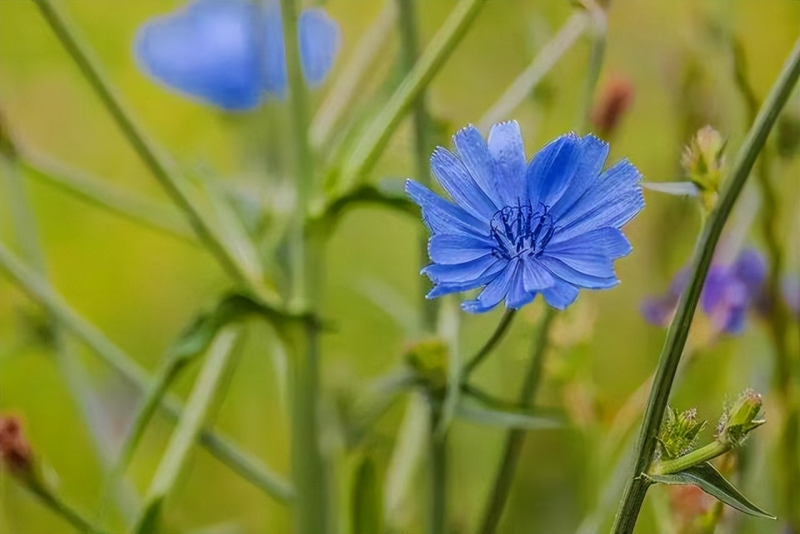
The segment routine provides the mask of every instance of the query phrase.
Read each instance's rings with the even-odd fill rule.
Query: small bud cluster
[[[415,343],[408,347],[406,354],[406,361],[429,390],[435,394],[443,393],[446,388],[448,372],[448,346],[441,338],[430,338]]]
[[[21,422],[17,416],[0,416],[0,458],[7,469],[15,476],[23,478],[29,476],[33,471],[33,459],[32,450],[24,435]]]
[[[722,177],[722,171],[725,163],[723,153],[726,145],[726,141],[721,134],[710,126],[705,126],[698,131],[685,149],[682,158],[681,163],[688,179],[699,189],[704,207],[708,210],[712,208],[716,200]]]
[[[691,451],[696,445],[698,434],[706,425],[706,421],[697,420],[697,411],[695,407],[679,413],[675,408],[669,407],[664,421],[658,436],[660,458],[668,460],[677,458]]]

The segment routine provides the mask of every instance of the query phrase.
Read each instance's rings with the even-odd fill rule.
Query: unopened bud
[[[430,338],[411,344],[406,351],[406,360],[422,381],[434,392],[442,392],[446,388],[448,372],[448,346],[441,338]]]
[[[734,447],[741,445],[750,431],[765,423],[765,419],[761,413],[762,403],[761,395],[750,388],[741,394],[739,398],[730,409],[726,410],[718,425],[717,439]]]
[[[680,413],[673,408],[669,407],[663,424],[658,436],[662,459],[673,459],[683,455],[692,450],[696,443],[699,432],[706,426],[706,421],[698,420],[696,408],[692,408]]]
[[[602,90],[601,96],[593,108],[591,115],[591,121],[596,131],[601,137],[606,138],[613,134],[621,119],[631,106],[635,93],[634,86],[628,79],[620,77],[610,79]]]
[[[21,478],[28,478],[33,476],[33,457],[31,448],[24,435],[21,422],[19,418],[15,416],[0,416],[0,456],[2,462],[12,475]]]
[[[718,132],[710,126],[705,126],[698,131],[684,150],[681,163],[688,179],[697,186],[701,193],[701,198],[706,209],[710,210],[716,201],[721,181],[724,164],[724,157],[723,153],[726,145],[726,139]]]

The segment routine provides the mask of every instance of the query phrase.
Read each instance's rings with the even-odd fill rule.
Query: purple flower
[[[701,296],[701,308],[710,319],[716,330],[729,333],[740,333],[744,328],[747,311],[752,308],[764,312],[766,307],[763,286],[766,275],[766,264],[761,254],[750,247],[742,251],[732,264],[713,262],[708,273]],[[688,269],[683,268],[675,277],[665,295],[645,298],[641,310],[646,322],[660,326],[668,326],[675,312],[679,297],[688,284]]]
[[[431,232],[428,250],[432,263],[423,270],[435,285],[427,298],[483,288],[477,298],[463,303],[461,308],[470,313],[485,313],[505,299],[506,308],[517,309],[532,301],[539,292],[552,307],[563,310],[576,299],[580,289],[607,289],[619,283],[614,271],[614,260],[631,253],[631,245],[620,229],[644,207],[639,172],[625,159],[603,171],[609,148],[607,144],[593,136],[580,137],[573,133],[561,136],[548,144],[528,162],[518,124],[512,121],[493,126],[486,141],[473,125],[462,129],[454,135],[455,153],[439,146],[431,156],[431,168],[439,183],[452,199],[448,201],[413,180],[407,180],[406,191],[422,209],[423,220]]]

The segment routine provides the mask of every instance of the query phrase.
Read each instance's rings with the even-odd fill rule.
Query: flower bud
[[[448,372],[448,347],[444,340],[437,338],[430,338],[414,343],[407,348],[405,360],[432,392],[439,393],[443,392],[446,388]]]
[[[688,179],[697,186],[701,193],[701,198],[704,206],[707,210],[711,209],[716,201],[718,191],[720,186],[724,161],[723,153],[726,145],[726,140],[715,130],[710,126],[705,126],[698,131],[684,150],[681,163]]]
[[[673,408],[669,407],[658,437],[662,459],[674,459],[685,454],[694,448],[699,433],[706,425],[706,421],[698,421],[696,407],[680,413]]]
[[[592,110],[591,121],[598,134],[606,139],[613,134],[621,119],[630,107],[633,101],[635,93],[633,84],[627,78],[617,77],[612,79],[604,86],[600,97]]]
[[[761,413],[762,403],[761,395],[749,388],[743,392],[733,406],[726,410],[719,422],[717,432],[718,441],[737,447],[741,445],[750,431],[765,423],[765,419]]]
[[[31,447],[24,435],[21,422],[19,418],[15,416],[0,416],[0,458],[2,462],[12,475],[21,479],[25,479],[32,478],[34,473],[33,464],[33,457]]]

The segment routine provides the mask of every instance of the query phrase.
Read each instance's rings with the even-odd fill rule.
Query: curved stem
[[[495,532],[505,506],[526,436],[526,430],[512,430],[507,433],[500,464],[494,478],[494,483],[490,492],[479,531],[482,534],[491,534]],[[530,363],[517,399],[519,407],[527,407],[532,405],[540,379],[547,347],[549,330],[556,313],[553,309],[548,307],[540,322],[532,346]]]
[[[494,349],[504,336],[509,328],[516,314],[517,310],[507,309],[504,314],[495,330],[491,336],[483,346],[464,366],[462,376],[462,381],[466,382],[471,374]]]
[[[104,530],[98,526],[93,524],[85,515],[74,508],[69,504],[62,500],[60,496],[48,488],[41,481],[35,481],[25,486],[28,489],[41,500],[41,502],[72,525],[78,530],[83,533],[92,534],[105,534]]]
[[[617,534],[630,534],[633,530],[649,484],[642,475],[646,473],[655,451],[657,433],[662,421],[674,379],[689,332],[693,317],[715,248],[727,219],[739,194],[744,186],[757,157],[766,139],[800,74],[800,39],[794,46],[740,150],[724,188],[704,227],[698,243],[690,271],[690,283],[681,296],[676,313],[668,332],[667,338],[660,357],[655,379],[637,442],[635,462],[620,504],[612,531]]]

